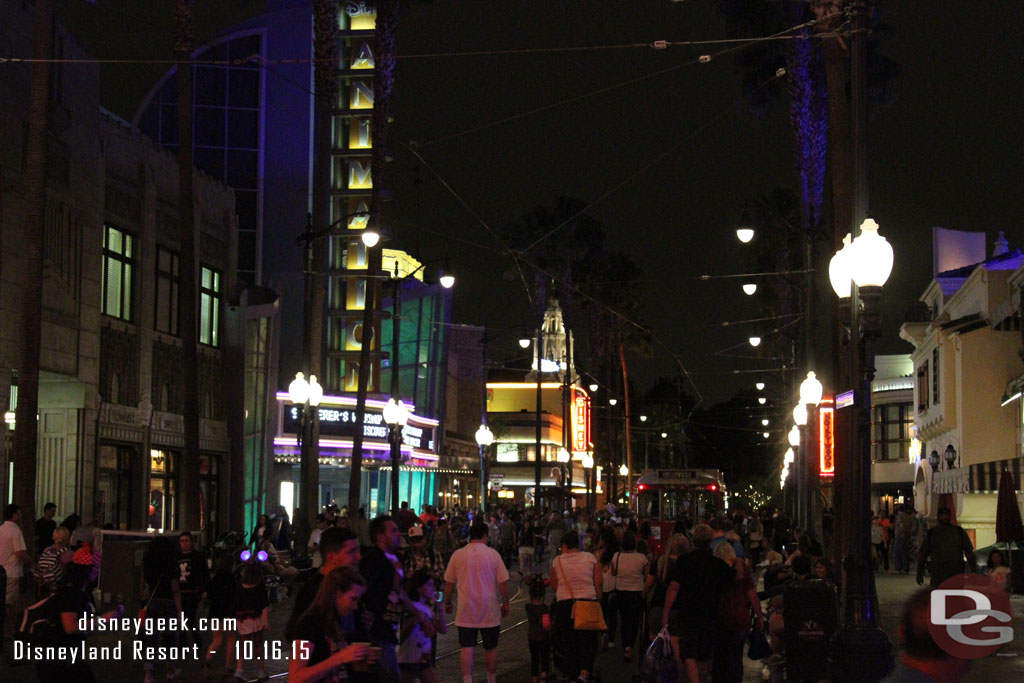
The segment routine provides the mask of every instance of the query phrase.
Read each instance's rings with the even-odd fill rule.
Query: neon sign
[[[584,452],[588,450],[591,438],[590,411],[591,399],[586,393],[575,388],[571,409],[572,448],[573,452]]]
[[[820,472],[821,477],[834,477],[835,469],[834,418],[834,409],[831,401],[823,400],[818,410],[819,420],[818,428],[819,432]]]

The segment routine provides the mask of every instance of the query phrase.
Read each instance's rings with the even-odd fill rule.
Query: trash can
[[[816,579],[790,582],[783,593],[784,615],[784,629],[787,682],[825,679],[829,673],[829,644],[838,627],[838,603],[835,589],[827,582]]]

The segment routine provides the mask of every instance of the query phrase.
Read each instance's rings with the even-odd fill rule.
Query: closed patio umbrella
[[[1010,542],[1019,542],[1024,541],[1024,526],[1016,494],[1016,485],[1012,474],[1008,469],[1004,469],[1001,475],[998,491],[995,528],[997,542],[1003,542],[1007,544],[1007,558],[1012,576],[1014,572],[1013,561],[1013,552],[1009,547]]]

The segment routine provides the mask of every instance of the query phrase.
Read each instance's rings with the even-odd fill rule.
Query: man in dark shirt
[[[369,622],[369,640],[383,651],[378,667],[382,680],[397,680],[399,673],[397,657],[398,627],[403,609],[403,589],[404,571],[398,555],[401,537],[398,525],[389,515],[381,515],[370,521],[369,530],[373,546],[364,554],[360,564],[360,572],[367,580],[367,589],[362,598],[362,610],[372,616],[363,615]]]
[[[36,558],[48,547],[53,543],[53,534],[57,527],[57,523],[54,520],[57,508],[56,504],[52,502],[45,503],[43,511],[43,516],[35,521]]]
[[[210,579],[208,566],[205,557],[195,549],[193,535],[187,531],[179,534],[179,543],[180,553],[178,558],[179,582],[183,612],[188,624],[193,628],[183,631],[180,637],[181,645],[186,645],[192,640],[201,645],[199,631],[194,628],[196,615],[200,603],[207,595],[207,586]]]
[[[927,532],[919,554],[916,579],[918,584],[922,584],[926,561],[931,557],[930,576],[930,585],[935,588],[952,576],[976,569],[976,561],[972,544],[968,535],[960,526],[951,523],[951,511],[943,506],[937,511],[938,524]]]
[[[669,574],[669,582],[663,614],[663,623],[669,624],[672,643],[678,664],[683,668],[691,681],[706,680],[714,650],[713,623],[717,615],[720,589],[735,578],[735,570],[729,565],[713,555],[709,548],[713,535],[712,529],[703,523],[694,527],[692,534],[693,551],[679,557]]]
[[[325,576],[338,567],[348,567],[358,569],[361,558],[358,536],[351,530],[338,527],[325,528],[320,537],[319,548],[323,561],[319,571],[306,581],[295,596],[292,613],[285,628],[286,638],[290,641],[296,639],[295,626],[313,601]]]

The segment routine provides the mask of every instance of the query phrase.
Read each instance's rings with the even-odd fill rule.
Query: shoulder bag
[[[569,592],[570,598],[573,602],[571,614],[575,630],[590,631],[599,631],[606,630],[607,626],[604,620],[600,602],[593,599],[575,599],[571,585],[561,567],[561,558],[557,558],[557,569]]]

